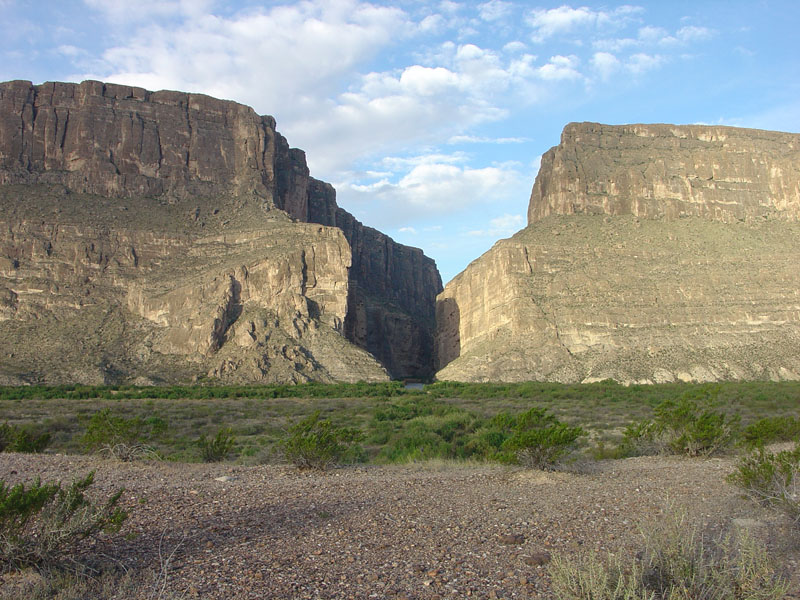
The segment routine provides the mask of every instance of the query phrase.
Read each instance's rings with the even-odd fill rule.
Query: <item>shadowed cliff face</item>
[[[800,198],[800,135],[720,127],[653,125],[608,126],[595,124],[568,124],[560,144],[544,155],[531,197],[528,227],[509,239],[501,241],[452,280],[437,300],[437,376],[443,380],[547,380],[575,382],[612,378],[624,382],[710,381],[732,379],[800,379]]]
[[[289,147],[270,116],[259,116],[249,107],[196,94],[142,89],[96,82],[32,84],[19,81],[0,84],[0,317],[4,322],[1,341],[17,350],[0,357],[0,377],[7,380],[108,381],[130,379],[147,372],[156,380],[179,380],[198,375],[237,380],[285,381],[385,378],[385,372],[368,354],[352,346],[343,337],[375,355],[395,376],[428,376],[431,372],[434,299],[442,286],[434,263],[422,254],[364,226],[336,206],[334,188],[310,177],[303,152]],[[52,349],[36,357],[24,348],[35,341]]]

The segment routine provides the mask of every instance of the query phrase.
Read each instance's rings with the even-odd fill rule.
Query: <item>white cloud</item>
[[[621,64],[615,55],[607,52],[596,52],[591,59],[591,64],[603,81],[607,80],[620,69]]]
[[[693,26],[684,26],[677,31],[676,37],[683,43],[688,43],[698,41],[703,41],[711,38],[717,33],[713,30],[705,27]]]
[[[668,35],[668,31],[661,27],[649,26],[643,26],[638,31],[638,39],[644,43],[657,43],[669,36]]]
[[[523,52],[528,48],[522,41],[515,40],[507,43],[503,46],[503,50],[507,53],[511,53],[511,54]]]
[[[448,154],[437,153],[433,154],[426,154],[408,157],[385,157],[381,159],[380,163],[393,172],[410,169],[417,166],[435,164],[457,164],[467,162],[468,156],[462,152],[455,152]]]
[[[537,43],[541,43],[555,36],[574,32],[578,30],[615,29],[623,26],[630,21],[632,16],[642,11],[640,7],[622,6],[610,12],[593,10],[587,7],[574,8],[564,5],[553,9],[536,9],[529,14],[527,20],[533,29],[532,40]]]
[[[626,69],[635,75],[640,75],[657,68],[662,65],[665,61],[664,57],[660,55],[651,55],[644,53],[638,53],[631,56],[625,65]]]
[[[457,135],[449,137],[447,143],[451,145],[466,143],[474,143],[505,144],[513,144],[524,143],[530,140],[523,137],[506,137],[494,138],[481,136],[467,135]]]
[[[310,1],[224,18],[192,8],[193,0],[166,3],[164,10],[181,11],[183,19],[178,27],[168,27],[156,19],[137,29],[123,44],[106,50],[94,73],[85,76],[137,85],[151,89],[169,88],[203,92],[240,101],[255,106],[259,112],[275,113],[279,107],[289,118],[317,106],[325,96],[339,89],[356,68],[389,44],[410,32],[411,25],[403,10],[376,6],[355,0]],[[144,6],[137,14],[154,16],[160,2],[143,0]],[[103,7],[112,19],[121,2],[107,4],[98,0],[89,0]]]
[[[640,39],[624,38],[618,38],[616,39],[604,39],[596,40],[591,44],[595,49],[600,51],[615,52],[623,51],[631,47],[639,47],[642,43]]]
[[[521,185],[527,188],[529,177],[518,172],[515,164],[511,163],[479,168],[459,164],[459,159],[445,160],[442,156],[428,155],[419,160],[410,170],[402,172],[395,178],[388,177],[368,183],[355,183],[341,182],[336,184],[340,198],[357,213],[361,210],[372,215],[381,215],[379,226],[387,225],[393,228],[410,227],[417,229],[417,223],[436,215],[446,215],[450,218],[459,213],[474,211],[476,206],[486,206],[511,197],[517,197]],[[425,226],[424,231],[437,230]],[[392,161],[399,165],[403,161]],[[409,163],[416,162],[409,158]]]
[[[479,5],[478,8],[480,18],[486,21],[496,21],[504,18],[510,15],[513,7],[512,3],[499,0],[489,0],[489,1]]]
[[[417,233],[416,229],[413,227],[401,227],[397,230],[402,233],[408,233],[414,235]]]
[[[677,30],[674,34],[670,34],[668,30],[662,27],[647,25],[638,29],[636,38],[605,38],[592,41],[592,45],[596,50],[616,53],[635,48],[660,47],[672,47],[685,46],[692,43],[708,40],[716,34],[715,30],[704,27],[694,26],[685,26]]]
[[[548,38],[560,33],[569,32],[580,26],[586,26],[596,24],[597,14],[586,7],[582,7],[575,9],[565,5],[557,8],[546,10],[542,9],[534,10],[530,15],[528,20],[535,32],[533,37],[534,41],[541,42]]]
[[[537,69],[538,76],[543,79],[553,81],[582,79],[582,75],[577,69],[580,60],[574,55],[567,56],[557,55],[550,58],[549,62]]]
[[[82,56],[86,56],[87,52],[83,49],[77,47],[73,45],[68,45],[64,44],[66,45],[61,45],[56,48],[56,51],[60,54],[74,59]]]
[[[472,230],[466,233],[471,236],[507,237],[519,231],[527,225],[526,219],[523,215],[517,214],[513,215],[507,213],[490,220],[487,229],[477,230]]]

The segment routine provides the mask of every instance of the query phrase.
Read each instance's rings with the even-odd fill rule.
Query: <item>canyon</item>
[[[720,126],[568,124],[558,145],[543,155],[529,203],[527,227],[477,259],[444,287],[433,259],[369,227],[338,206],[334,187],[311,176],[303,151],[290,147],[272,119],[238,103],[185,92],[157,91],[100,82],[34,84],[16,80],[0,84],[0,384],[61,383],[102,384],[123,383],[375,381],[397,378],[425,380],[588,382],[609,379],[627,383],[800,378],[800,135]]]

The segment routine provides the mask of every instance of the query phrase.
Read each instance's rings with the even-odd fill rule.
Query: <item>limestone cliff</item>
[[[334,189],[310,177],[303,152],[292,148],[276,130],[274,120],[242,105],[195,94],[159,92],[96,82],[42,84],[16,81],[0,85],[0,339],[6,350],[0,358],[0,381],[125,381],[139,377],[154,381],[177,381],[199,376],[254,381],[353,380],[386,378],[386,371],[365,350],[372,351],[395,376],[429,375],[435,294],[442,288],[433,261],[362,225],[336,206]],[[356,309],[360,301],[373,307],[372,320],[362,318]],[[377,347],[376,336],[392,350]]]
[[[528,215],[529,224],[552,214],[631,214],[645,218],[700,216],[727,222],[770,216],[796,221],[800,216],[800,137],[796,134],[717,126],[633,125],[612,126],[593,123],[571,123],[564,128],[560,145],[544,153],[529,204]]]
[[[589,381],[611,378],[624,382],[705,381],[733,379],[800,379],[800,224],[796,223],[800,214],[800,135],[719,127],[652,125],[611,126],[573,123],[565,128],[561,144],[544,155],[531,197],[528,228],[499,243],[450,282],[438,298],[436,348],[440,379]]]

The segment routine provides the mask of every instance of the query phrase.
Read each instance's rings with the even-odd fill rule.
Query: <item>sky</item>
[[[800,0],[665,0],[624,3],[605,2],[425,1],[310,0],[299,2],[252,0],[0,0],[0,81],[21,79],[35,82],[98,80],[144,87],[197,92],[241,102],[276,118],[278,129],[293,147],[305,149],[312,175],[336,186],[338,203],[363,222],[435,258],[445,283],[499,240],[525,227],[529,196],[542,154],[559,142],[561,129],[569,122],[715,124],[800,132]]]

